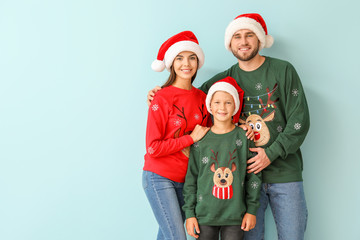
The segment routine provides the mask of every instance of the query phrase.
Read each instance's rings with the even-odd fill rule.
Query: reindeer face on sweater
[[[233,155],[236,153],[236,149],[233,150],[233,152],[229,152],[229,159],[227,162],[226,167],[220,167],[219,165],[218,156],[218,152],[215,153],[211,148],[212,154],[213,152],[214,157],[211,157],[216,163],[218,167],[219,168],[215,169],[215,163],[211,164],[210,169],[213,173],[214,171],[213,179],[214,185],[212,191],[213,196],[219,199],[231,199],[233,195],[233,190],[232,186],[233,180],[233,173],[236,169],[236,166],[234,162],[231,165],[231,169],[229,168],[230,166],[231,161],[232,161],[237,157]]]
[[[270,133],[268,128],[266,124],[266,122],[271,121],[274,119],[275,110],[273,112],[263,119],[262,117],[256,114],[254,114],[250,116],[245,120],[240,119],[240,123],[243,124],[249,125],[253,129],[255,136],[255,146],[262,146],[268,143],[270,139]]]
[[[215,164],[213,163],[210,168],[212,172],[214,172],[213,180],[215,185],[218,187],[223,188],[231,186],[233,182],[233,176],[232,172],[236,170],[236,166],[235,163],[232,163],[232,165],[231,169],[230,169],[226,167],[219,167],[219,168],[215,170]]]

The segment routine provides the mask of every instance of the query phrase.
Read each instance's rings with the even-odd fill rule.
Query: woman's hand
[[[156,86],[156,87],[148,92],[147,99],[147,103],[149,107],[151,105],[151,101],[152,101],[154,96],[156,95],[154,94],[162,88],[160,86]]]
[[[187,157],[189,158],[190,154],[190,146],[187,146],[189,147],[184,147],[186,148],[182,149],[182,153]]]
[[[243,130],[247,131],[246,134],[247,138],[253,141],[254,139],[254,132],[251,126],[243,124],[238,126],[241,127]]]
[[[190,135],[192,138],[194,142],[194,143],[202,139],[209,130],[210,129],[209,127],[205,127],[198,125],[196,125],[194,129]]]

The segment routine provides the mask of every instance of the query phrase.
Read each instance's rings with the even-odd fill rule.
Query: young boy
[[[218,240],[221,233],[221,240],[235,240],[243,239],[244,232],[254,228],[256,223],[256,213],[259,206],[261,179],[259,175],[246,173],[247,161],[252,155],[248,148],[253,146],[252,142],[248,141],[244,130],[234,125],[238,122],[244,93],[233,78],[227,77],[212,85],[208,92],[206,103],[207,109],[213,116],[214,124],[204,138],[191,147],[189,163],[183,191],[185,202],[183,208],[186,218],[186,227],[188,234],[196,238],[206,240]]]

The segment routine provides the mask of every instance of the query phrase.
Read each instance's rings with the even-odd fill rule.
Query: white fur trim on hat
[[[218,91],[223,91],[229,93],[233,97],[235,104],[235,108],[234,112],[232,116],[233,116],[238,112],[240,105],[239,95],[237,90],[236,89],[232,84],[225,82],[217,82],[211,86],[206,97],[206,105],[208,112],[212,114],[210,107],[210,104],[214,93]]]
[[[194,52],[197,56],[199,61],[198,68],[199,69],[203,66],[204,62],[204,54],[202,50],[198,44],[192,41],[181,41],[172,45],[166,52],[164,56],[164,60],[165,66],[168,71],[170,71],[170,68],[175,58],[180,52],[187,51]]]
[[[230,51],[231,51],[230,43],[233,36],[236,32],[242,29],[248,29],[254,32],[258,38],[260,42],[260,49],[264,48],[268,48],[271,47],[274,41],[273,37],[270,35],[266,35],[266,34],[263,28],[260,23],[255,20],[251,18],[246,17],[242,17],[236,19],[231,22],[230,23],[226,29],[225,34],[225,48]]]

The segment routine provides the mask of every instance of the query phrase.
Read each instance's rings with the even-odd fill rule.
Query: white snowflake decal
[[[152,107],[153,112],[154,111],[157,111],[159,108],[160,107],[156,104],[155,103]]]
[[[241,139],[237,139],[236,142],[237,147],[238,146],[242,146],[242,142]]]
[[[256,91],[257,90],[261,90],[262,88],[262,84],[261,83],[257,83],[255,86]]]
[[[177,126],[181,126],[182,121],[180,120],[182,119],[175,119],[174,121],[174,125]]]
[[[148,150],[148,152],[150,155],[154,153],[154,149],[151,147],[149,147]]]
[[[254,189],[257,189],[259,187],[259,183],[254,181],[251,183],[251,187]]]
[[[294,128],[296,129],[294,130],[299,130],[301,128],[301,124],[299,123],[295,123]]]
[[[198,202],[202,201],[203,199],[203,197],[200,193],[198,197]]]
[[[279,133],[283,131],[283,127],[279,125],[277,128],[277,130]]]
[[[299,90],[297,89],[293,89],[292,91],[292,95],[296,97],[298,96],[299,92]]]
[[[207,157],[203,157],[202,162],[203,164],[207,164],[209,160],[209,158]]]
[[[200,119],[200,115],[199,114],[195,114],[194,117],[197,121],[198,120]]]
[[[199,148],[199,143],[197,142],[196,141],[193,145],[193,147],[197,148],[198,146]]]

